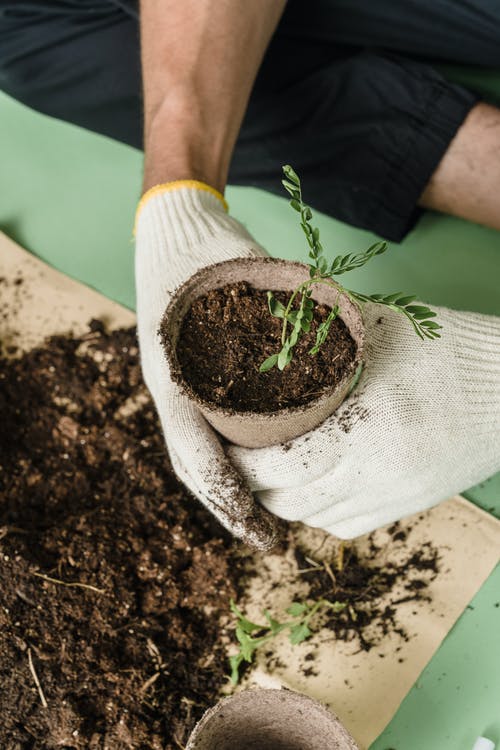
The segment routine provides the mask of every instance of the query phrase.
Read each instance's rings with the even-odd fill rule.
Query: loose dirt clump
[[[327,318],[330,308],[325,305],[316,305],[310,332],[302,336],[294,349],[294,355],[290,364],[281,372],[277,368],[261,373],[259,368],[266,358],[280,350],[282,320],[271,316],[268,308],[266,292],[254,288],[245,281],[210,291],[195,301],[183,319],[177,349],[177,353],[183,377],[200,397],[221,407],[242,411],[267,412],[305,404],[340,382],[350,369],[356,354],[356,345],[343,321],[339,317],[333,321],[327,339],[316,356],[309,355],[309,350],[315,344],[317,328]],[[275,298],[284,305],[288,304],[287,292],[273,292]]]
[[[372,534],[369,538],[371,545],[369,557],[358,552],[355,543],[342,546],[342,561],[340,569],[335,559],[313,568],[306,554],[298,547],[294,552],[298,568],[303,571],[302,576],[309,587],[308,598],[315,600],[323,598],[336,601],[346,605],[340,613],[330,614],[325,618],[324,625],[334,636],[336,640],[357,643],[361,650],[368,651],[382,643],[386,636],[395,633],[404,641],[408,641],[408,635],[398,618],[398,605],[406,602],[431,601],[429,586],[439,573],[439,551],[429,542],[417,548],[408,548],[403,558],[397,561],[379,560],[381,548],[375,545]],[[389,528],[389,533],[393,543],[404,541],[404,533],[398,522]]]
[[[181,747],[202,712],[216,701],[227,671],[221,614],[228,611],[230,596],[237,596],[240,571],[230,540],[214,520],[177,482],[168,462],[159,423],[142,381],[134,329],[106,333],[96,320],[83,338],[56,337],[17,359],[0,360],[0,620],[0,747],[10,750],[57,748],[96,750],[169,750]]]

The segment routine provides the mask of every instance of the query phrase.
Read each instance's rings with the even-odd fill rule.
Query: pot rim
[[[233,704],[240,712],[244,711],[248,703],[265,700],[271,709],[273,705],[285,702],[289,705],[315,712],[315,718],[319,717],[328,724],[328,728],[332,738],[338,742],[348,743],[349,750],[360,750],[355,740],[334,711],[322,701],[299,691],[282,686],[278,688],[247,688],[220,699],[217,703],[206,710],[193,729],[186,746],[190,750],[195,750],[199,745],[214,719],[221,717],[224,711]]]
[[[195,392],[183,375],[177,356],[177,341],[174,346],[169,336],[161,334],[161,328],[176,309],[197,278],[207,276],[216,269],[229,265],[236,265],[241,263],[254,265],[271,264],[303,269],[307,278],[308,268],[306,263],[267,256],[256,256],[248,257],[242,256],[204,266],[185,280],[174,292],[166,308],[158,329],[158,333],[170,368],[170,375],[185,395],[201,409],[227,417],[243,417],[247,420],[254,418],[269,421],[300,414],[318,406],[331,397],[333,393],[344,387],[348,381],[352,381],[351,391],[358,381],[363,364],[362,356],[364,351],[365,331],[362,310],[359,304],[348,297],[349,301],[359,312],[361,327],[359,334],[359,343],[355,340],[357,350],[350,369],[338,384],[325,389],[321,395],[304,404],[263,412],[247,410],[243,411],[217,405],[205,399]],[[206,290],[197,295],[192,294],[192,300],[204,295]],[[219,288],[225,284],[223,282],[211,288]],[[348,328],[343,318],[341,308],[339,316]]]

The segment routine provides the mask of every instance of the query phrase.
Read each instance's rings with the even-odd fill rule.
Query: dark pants
[[[281,164],[292,163],[304,180],[306,201],[329,215],[398,242],[418,219],[418,198],[477,97],[462,87],[448,82],[423,58],[500,67],[500,0],[295,0],[291,0],[272,40],[257,79],[232,160],[229,179],[232,184],[250,185],[281,194],[280,180]],[[0,88],[34,109],[109,136],[141,149],[142,145],[142,113],[137,2],[131,0],[0,0]]]

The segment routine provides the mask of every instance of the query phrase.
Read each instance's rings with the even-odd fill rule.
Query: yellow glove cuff
[[[185,180],[180,180],[159,184],[152,187],[144,193],[139,202],[136,210],[133,234],[135,236],[137,224],[140,213],[145,205],[153,196],[166,192],[177,190],[183,188],[188,188],[207,191],[220,200],[227,213],[228,205],[223,195],[217,190],[208,184],[195,180],[187,179]]]

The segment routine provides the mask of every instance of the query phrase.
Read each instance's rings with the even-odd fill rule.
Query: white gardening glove
[[[286,445],[259,449],[248,449],[231,446],[228,452],[234,465],[266,508],[284,519],[301,521],[313,527],[320,527],[341,538],[352,538],[411,514],[421,511],[483,480],[500,469],[500,318],[436,308],[438,321],[443,327],[441,339],[423,342],[415,335],[407,318],[380,305],[369,304],[364,309],[366,328],[366,363],[357,388],[338,410],[318,428]]]
[[[190,404],[170,378],[168,366],[158,334],[159,325],[174,290],[200,268],[213,263],[237,257],[266,254],[239,222],[228,216],[222,196],[210,187],[193,181],[181,181],[153,188],[143,198],[138,208],[135,231],[136,239],[135,265],[138,333],[143,373],[159,414],[173,468],[179,477],[228,530],[254,547],[264,549],[272,547],[277,540],[278,519],[270,515],[257,503],[226,457],[216,434],[196,408]]]

